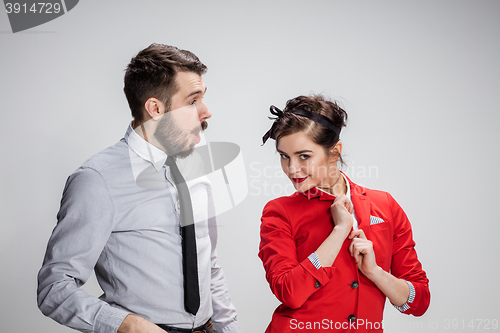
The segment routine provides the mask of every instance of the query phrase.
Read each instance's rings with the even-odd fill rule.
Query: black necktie
[[[196,314],[199,308],[200,302],[199,288],[197,266],[197,257],[196,240],[192,207],[191,199],[187,185],[172,156],[168,156],[166,163],[170,168],[178,193],[180,204],[180,218],[182,242],[183,263],[184,285],[184,303],[186,311],[194,315]]]

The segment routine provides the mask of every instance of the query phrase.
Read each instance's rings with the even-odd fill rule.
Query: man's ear
[[[165,108],[163,103],[157,99],[155,98],[149,98],[145,103],[145,109],[147,113],[151,119],[157,120],[159,119],[161,115],[165,113]]]
[[[342,150],[342,144],[339,140],[330,150],[330,152],[331,162],[336,163],[340,156],[341,156]]]

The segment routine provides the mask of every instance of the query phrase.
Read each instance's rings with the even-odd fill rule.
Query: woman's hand
[[[353,219],[352,214],[353,210],[353,206],[350,200],[344,195],[336,197],[336,198],[330,208],[334,224],[333,230],[318,248],[316,252],[322,266],[327,267],[331,266],[335,260],[345,240],[351,231],[353,224]]]
[[[357,229],[359,230],[354,230],[350,233],[349,237],[352,241],[349,247],[349,251],[352,257],[354,257],[356,263],[359,270],[366,276],[371,280],[373,275],[378,267],[376,261],[375,254],[373,248],[373,243],[367,239],[362,229]]]
[[[356,261],[358,269],[369,279],[388,297],[392,304],[400,306],[407,302],[410,292],[408,285],[404,280],[396,278],[388,272],[384,271],[381,267],[376,264],[376,260],[372,242],[367,239],[362,229],[351,231],[349,237],[352,241],[349,247],[349,251]]]
[[[333,228],[338,230],[342,230],[344,235],[343,239],[347,238],[352,228],[353,224],[353,219],[352,214],[353,210],[353,206],[352,202],[348,199],[346,195],[342,195],[337,197],[336,197],[333,203],[330,208],[331,213],[335,227]]]

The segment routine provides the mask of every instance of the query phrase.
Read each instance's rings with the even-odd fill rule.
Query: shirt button
[[[180,211],[180,202],[178,201],[177,200],[176,205],[177,211]]]
[[[352,323],[352,321],[353,323],[356,319],[355,315],[352,314],[348,316],[348,321]]]
[[[317,288],[319,288],[321,285],[319,281],[316,281],[315,286]]]
[[[358,281],[352,281],[350,285],[352,289],[354,289],[358,288],[359,284]]]

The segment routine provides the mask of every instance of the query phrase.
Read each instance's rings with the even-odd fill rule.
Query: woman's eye
[[[311,156],[303,154],[299,156],[301,158],[299,159],[305,160],[309,158]]]
[[[288,159],[288,156],[284,154],[280,154],[281,158],[284,159]]]

